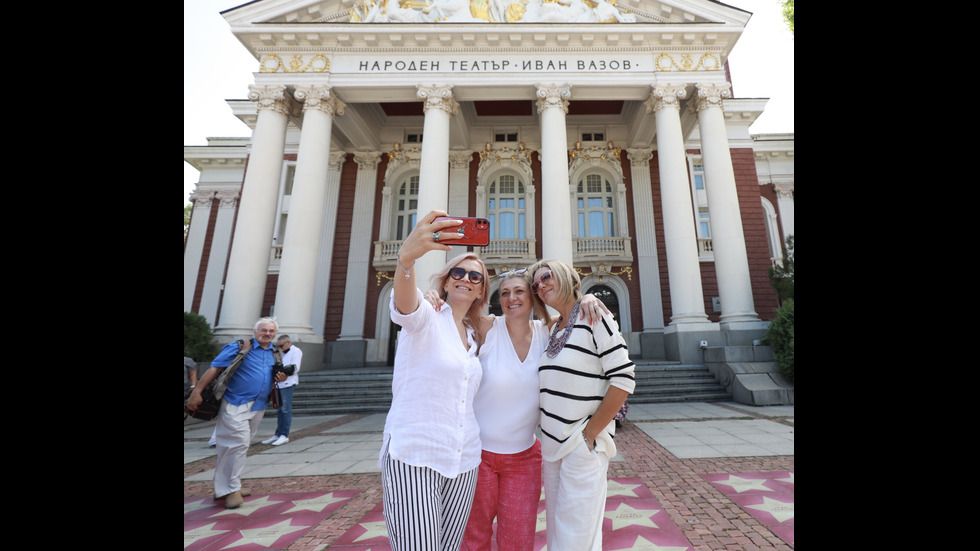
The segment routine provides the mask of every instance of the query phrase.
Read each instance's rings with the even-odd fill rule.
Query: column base
[[[672,361],[678,361],[684,364],[702,365],[704,361],[704,353],[700,346],[701,341],[707,341],[709,346],[723,344],[724,338],[719,325],[711,322],[703,323],[691,323],[675,324],[673,322],[664,329],[664,342],[666,359]]]
[[[326,343],[326,357],[324,362],[329,369],[337,368],[364,367],[366,354],[367,342],[363,339],[339,340]]]

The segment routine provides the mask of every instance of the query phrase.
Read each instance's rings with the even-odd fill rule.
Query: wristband
[[[584,429],[582,431],[582,435],[587,447],[587,448],[590,452],[594,452],[595,451],[594,446],[593,444],[589,442],[589,440],[585,434]]]

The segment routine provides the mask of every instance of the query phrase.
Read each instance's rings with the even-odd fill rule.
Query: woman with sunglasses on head
[[[582,322],[581,284],[578,274],[564,262],[544,259],[528,269],[533,274],[532,293],[537,308],[546,305],[558,311],[561,317],[551,330],[547,347],[539,362],[540,400],[540,424],[542,436],[543,475],[546,503],[547,549],[558,551],[585,550],[601,551],[609,458],[616,455],[614,418],[635,387],[633,362],[629,358],[627,347],[616,322],[608,312],[603,313],[601,323],[589,324]]]
[[[416,284],[414,262],[431,250],[451,250],[447,244],[458,237],[455,231],[443,231],[459,225],[457,220],[433,221],[438,216],[446,216],[445,212],[434,210],[421,218],[399,249],[390,308],[391,320],[402,327],[396,352],[392,386],[393,400],[386,419],[378,465],[382,472],[383,512],[392,550],[455,551],[459,549],[472,504],[481,450],[479,430],[473,410],[473,401],[482,376],[481,367],[476,355],[475,323],[489,301],[486,286],[487,270],[477,254],[469,253],[452,259],[431,281],[449,307],[437,312],[423,297]]]
[[[500,272],[498,289],[503,316],[489,315],[479,318],[479,358],[484,372],[474,402],[474,407],[483,448],[475,499],[460,551],[491,551],[494,518],[497,522],[496,545],[497,551],[527,551],[533,549],[541,491],[541,445],[535,434],[539,419],[538,361],[547,345],[551,317],[542,304],[535,312],[538,319],[532,319],[533,302],[530,291],[530,275],[526,269]],[[605,307],[595,296],[589,295],[583,300],[590,317],[601,321],[599,311]],[[443,303],[435,291],[425,292],[425,297],[438,311]]]

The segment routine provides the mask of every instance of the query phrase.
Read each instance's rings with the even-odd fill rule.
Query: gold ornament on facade
[[[718,70],[722,67],[718,59],[714,54],[708,53],[702,54],[696,65],[691,54],[680,54],[681,58],[680,64],[677,63],[672,55],[665,53],[661,53],[656,57],[654,65],[656,71],[667,71],[674,70],[687,72],[701,70]]]
[[[470,0],[470,13],[473,17],[485,20],[489,22],[491,19],[488,0]]]
[[[278,55],[274,54],[270,54],[263,57],[260,63],[260,72],[265,73],[274,73],[282,69],[283,72],[290,73],[315,72],[316,73],[325,72],[329,72],[330,66],[330,61],[323,53],[312,56],[304,65],[302,54],[293,55],[290,59],[288,69],[284,64],[282,58]],[[269,65],[269,62],[274,62],[274,65]]]
[[[583,158],[587,160],[597,156],[602,161],[612,158],[621,159],[621,147],[615,145],[613,141],[609,141],[605,147],[597,145],[583,148],[580,141],[576,141],[573,149],[569,151],[570,160],[573,161],[578,158]]]
[[[522,0],[522,3],[514,2],[509,4],[506,10],[506,18],[507,22],[516,22],[521,20],[526,12],[525,5],[527,0]]]
[[[626,275],[631,282],[632,276],[632,268],[629,266],[625,266],[618,271],[614,271],[607,269],[606,264],[602,263],[598,265],[597,270],[590,272],[585,272],[580,268],[574,268],[575,271],[583,278],[590,275],[596,275],[600,284],[603,280],[604,276],[611,275],[617,276]]]

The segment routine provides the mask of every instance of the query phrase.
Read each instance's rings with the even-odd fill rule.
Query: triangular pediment
[[[750,16],[744,10],[711,0],[428,0],[427,0],[258,0],[224,11],[223,16],[234,26],[251,24],[382,23],[483,23],[506,24],[548,23],[649,23],[674,24],[725,23],[745,24]]]

